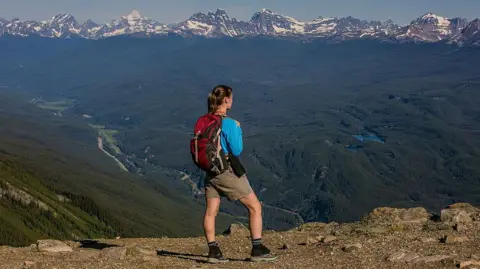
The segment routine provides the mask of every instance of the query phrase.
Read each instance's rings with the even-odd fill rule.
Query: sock
[[[254,239],[252,240],[252,244],[253,246],[257,246],[262,244],[262,238],[257,238],[259,239]]]
[[[218,246],[217,242],[215,241],[211,242],[209,242],[208,245],[208,247],[211,247]]]

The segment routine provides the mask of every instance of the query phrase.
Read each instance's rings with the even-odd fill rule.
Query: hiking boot
[[[277,259],[277,256],[272,254],[270,250],[265,246],[262,244],[258,244],[260,245],[254,245],[252,248],[251,254],[250,261],[257,262],[266,262],[273,261]]]
[[[217,246],[211,246],[210,248],[209,246],[208,263],[221,263],[228,262],[228,259],[224,257],[219,247]]]

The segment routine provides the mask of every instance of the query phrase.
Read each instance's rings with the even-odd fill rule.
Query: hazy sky
[[[242,20],[249,20],[253,13],[263,8],[268,8],[277,13],[288,15],[301,20],[308,20],[323,16],[351,16],[363,19],[384,21],[390,18],[399,24],[406,24],[415,18],[428,12],[432,12],[442,16],[451,17],[459,16],[469,19],[480,17],[480,0],[326,0],[193,0],[0,0],[0,16],[7,19],[18,18],[23,19],[46,20],[59,13],[72,13],[80,23],[90,18],[99,23],[103,23],[121,15],[125,15],[134,9],[138,9],[143,15],[164,23],[178,22],[186,19],[196,12],[203,12],[214,11],[218,8],[224,8],[230,16]]]

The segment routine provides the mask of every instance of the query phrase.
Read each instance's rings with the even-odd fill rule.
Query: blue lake
[[[368,141],[372,141],[381,143],[385,143],[384,142],[381,138],[376,135],[372,134],[368,135],[354,135],[354,137],[358,140],[362,142]]]

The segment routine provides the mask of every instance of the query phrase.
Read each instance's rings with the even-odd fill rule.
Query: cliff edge
[[[440,214],[431,214],[423,208],[377,208],[358,222],[342,224],[334,223],[308,223],[287,232],[265,231],[264,241],[279,257],[277,261],[270,263],[253,263],[245,261],[249,256],[251,246],[248,230],[240,225],[234,225],[217,238],[225,256],[231,259],[229,263],[218,265],[206,264],[208,249],[203,238],[165,238],[107,239],[72,241],[41,240],[27,248],[0,247],[0,268],[183,268],[380,268],[480,268],[480,208],[469,204],[459,203],[443,208]]]

